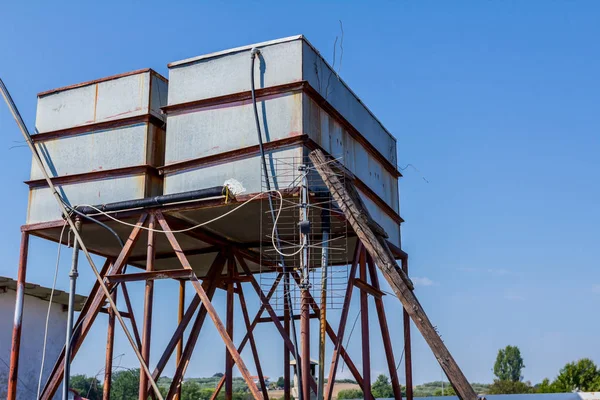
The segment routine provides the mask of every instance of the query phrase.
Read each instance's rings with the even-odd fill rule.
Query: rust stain
[[[95,123],[97,116],[97,110],[98,98],[99,86],[97,83],[95,86],[95,92],[94,107],[93,120]]]

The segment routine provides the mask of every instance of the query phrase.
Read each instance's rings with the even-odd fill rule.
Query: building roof
[[[50,301],[51,288],[47,288],[33,283],[25,283],[25,287],[24,294],[35,297],[45,301]],[[69,295],[68,293],[60,290],[55,290],[52,300],[53,303],[59,304],[67,306]],[[14,279],[0,276],[0,289],[8,289],[16,291],[17,283]],[[87,299],[85,296],[77,295],[75,297],[75,310],[80,311]]]

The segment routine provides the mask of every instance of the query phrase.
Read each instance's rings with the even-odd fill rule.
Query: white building
[[[51,289],[26,282],[24,293],[24,304],[21,343],[18,375],[17,400],[30,400],[36,398],[43,346],[45,324]],[[0,399],[6,398],[7,392],[16,293],[16,280],[0,276]],[[64,345],[67,319],[66,307],[68,303],[68,293],[56,290],[54,295],[50,313],[43,383],[44,383]],[[75,300],[75,309],[80,311],[86,298],[78,295]]]

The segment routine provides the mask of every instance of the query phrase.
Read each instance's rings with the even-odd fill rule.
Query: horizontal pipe
[[[172,203],[203,199],[215,197],[225,196],[228,189],[223,185],[214,187],[179,193],[145,198],[141,199],[123,201],[99,205],[91,207],[89,206],[78,206],[74,209],[83,214],[95,214],[99,210],[103,212],[113,212],[130,209],[141,208],[147,208],[156,207]]]

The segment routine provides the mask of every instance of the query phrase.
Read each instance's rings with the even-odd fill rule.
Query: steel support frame
[[[220,250],[206,278],[200,283],[193,272],[185,254],[172,232],[169,223],[160,210],[142,212],[117,260],[107,259],[101,273],[116,298],[116,290],[120,286],[136,341],[148,365],[152,320],[153,280],[158,279],[177,279],[180,283],[179,323],[169,343],[160,357],[152,374],[156,380],[177,348],[175,378],[166,399],[179,399],[182,380],[206,316],[210,316],[222,337],[227,349],[227,371],[213,394],[214,399],[232,374],[233,365],[238,365],[254,398],[267,398],[267,389],[253,332],[265,310],[284,340],[284,398],[290,398],[290,356],[294,351],[290,333],[290,305],[286,305],[283,317],[277,316],[269,302],[284,275],[279,273],[270,291],[266,296],[246,264],[247,251],[231,246],[224,246],[220,237],[212,244],[208,235],[202,234],[202,239]],[[376,290],[380,290],[377,278],[373,276],[374,264],[359,241],[355,251],[350,273],[344,306],[337,334],[326,320],[327,334],[335,346],[329,373],[329,382],[334,383],[340,356],[363,389],[370,387],[368,356],[369,348],[363,346],[363,377],[342,345],[352,291],[357,286],[361,292],[361,299],[371,294],[375,299],[386,351],[393,356],[386,322],[381,299]],[[134,246],[140,237],[142,228],[147,223],[151,229],[158,224],[165,232],[168,240],[183,269],[168,270],[165,274],[154,270],[156,232],[149,232],[146,265],[146,271],[127,274],[123,273]],[[96,282],[78,319],[73,340],[73,358],[78,351],[104,303],[104,296]],[[125,281],[146,281],[144,317],[140,325],[142,331],[140,336]],[[107,353],[106,351],[103,400],[110,399],[110,387],[115,329],[115,315],[108,311]],[[238,293],[246,334],[237,348],[233,346],[233,295]],[[42,400],[50,399],[60,384],[64,353],[64,348],[42,392]],[[211,303],[212,296],[219,287],[227,290],[228,303],[226,325],[221,322]],[[261,302],[261,306],[253,320],[249,319],[242,283],[251,283]],[[240,356],[241,351],[249,341],[259,382],[258,386],[254,384]],[[24,284],[25,278],[29,232],[23,232],[18,280]],[[19,350],[19,333],[14,335],[9,386],[14,382],[15,392]],[[184,312],[184,299],[185,283],[189,280],[197,294]],[[153,395],[146,378],[140,380],[140,399]],[[408,346],[406,364],[408,380],[410,369],[410,334],[405,330],[405,347]],[[306,302],[313,310],[312,317],[321,315],[318,307],[308,292]],[[371,285],[356,285],[356,273],[360,270],[360,280],[367,282],[366,266],[371,275]],[[390,375],[397,399],[400,381],[390,367]],[[189,339],[184,343],[184,333],[199,308]],[[328,385],[324,399],[331,399],[333,385]],[[316,382],[310,377],[310,390],[316,392]],[[227,263],[229,272],[227,277],[222,276],[222,271]],[[364,319],[361,325],[365,333],[365,324],[369,319]],[[300,277],[291,273],[298,285]],[[231,388],[226,388],[227,399],[231,394]],[[240,275],[237,270],[238,263],[244,275]],[[10,390],[8,399],[17,399],[15,394],[12,398]],[[408,261],[404,260],[403,267],[407,268]],[[372,398],[368,389],[366,398]]]

